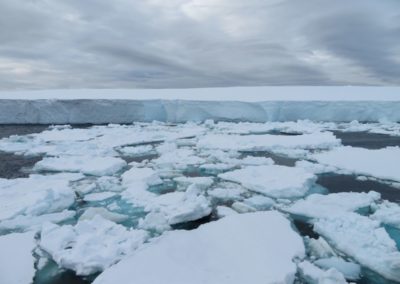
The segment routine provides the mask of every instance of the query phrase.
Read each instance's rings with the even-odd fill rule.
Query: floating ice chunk
[[[208,164],[203,164],[199,166],[200,169],[211,173],[218,173],[230,170],[236,167],[236,164],[217,163],[206,163]]]
[[[251,197],[243,200],[243,203],[252,207],[256,209],[257,210],[267,210],[271,209],[272,206],[274,206],[275,202],[274,200],[268,197],[260,195],[255,195]]]
[[[329,269],[330,270],[325,271],[319,268],[313,264],[307,261],[304,261],[300,263],[299,262],[298,266],[303,279],[308,283],[313,284],[347,284],[347,283],[343,275],[337,270],[333,268]]]
[[[147,185],[154,185],[161,184],[162,182],[157,173],[153,169],[149,168],[136,168],[134,167],[127,171],[122,174],[122,181],[124,186],[128,186],[131,184],[137,183],[139,182],[144,183]]]
[[[143,219],[142,217],[139,221],[138,227],[142,229],[156,231],[154,232],[161,233],[171,229],[171,227],[168,222],[166,215],[164,213],[155,211],[148,213]]]
[[[199,189],[204,190],[211,186],[215,180],[211,177],[187,177],[181,176],[173,179],[177,184],[179,190],[180,189],[185,189],[192,184],[195,184]]]
[[[321,164],[315,163],[309,161],[303,160],[299,161],[298,160],[295,164],[296,167],[304,168],[306,170],[315,174],[320,174],[332,172],[338,172],[338,169],[335,167]]]
[[[84,174],[91,175],[99,176],[108,175],[112,175],[119,171],[127,165],[125,161],[119,158],[111,157],[96,157],[74,156],[63,156],[59,157],[49,157],[45,158],[37,163],[33,168],[38,171],[71,172],[80,172]]]
[[[229,283],[233,284],[254,283],[292,283],[295,277],[296,266],[292,260],[297,257],[303,257],[305,253],[302,238],[292,230],[289,221],[278,212],[262,212],[229,216],[201,226],[197,230],[187,231],[171,231],[164,234],[152,243],[146,245],[132,255],[102,273],[93,283],[97,284],[128,283],[134,274],[136,284],[148,284],[171,283],[179,284],[188,283],[194,284],[203,283]]]
[[[242,202],[239,202],[237,201],[232,204],[232,209],[239,213],[244,213],[255,212],[256,210],[256,209]]]
[[[300,168],[289,167],[276,165],[268,165],[264,166],[252,166],[217,175],[222,179],[239,183],[246,188],[252,191],[258,192],[274,198],[292,198],[304,196],[316,179],[315,175]]]
[[[129,216],[109,211],[106,209],[102,207],[91,207],[87,209],[86,209],[84,213],[79,217],[79,221],[86,220],[90,220],[99,215],[100,216],[105,219],[116,223],[120,223],[126,221],[129,217]]]
[[[153,151],[153,146],[149,145],[143,145],[139,146],[130,146],[124,147],[118,150],[124,155],[127,156],[136,156],[145,154]]]
[[[155,164],[161,168],[171,168],[183,170],[189,166],[197,165],[205,163],[205,159],[197,156],[195,152],[191,149],[183,148],[179,148],[166,152],[162,153],[160,157],[151,161]]]
[[[374,191],[366,193],[344,192],[328,194],[329,195],[316,194],[308,195],[305,199],[296,201],[293,205],[282,209],[289,213],[304,216],[310,218],[319,218],[328,217],[338,213],[354,211],[371,206],[373,204],[381,198],[380,194]]]
[[[150,200],[154,199],[157,195],[147,190],[150,185],[155,185],[163,183],[158,174],[153,169],[149,168],[136,168],[134,167],[122,174],[122,184],[126,189],[121,193],[121,197],[125,200],[136,205],[141,206],[145,206]]]
[[[243,199],[242,193],[243,194],[248,192],[244,189],[238,186],[231,186],[226,188],[218,187],[208,191],[208,195],[214,198],[222,201],[235,200],[239,200]]]
[[[57,174],[48,176],[36,175],[32,175],[28,178],[22,178],[10,180],[6,179],[0,179],[0,220],[10,219],[20,215],[34,216],[49,213],[58,212],[68,208],[75,202],[75,194],[69,186],[69,181],[74,178],[74,175]]]
[[[75,214],[75,211],[68,210],[64,210],[64,211],[57,213],[46,214],[38,216],[33,216],[19,215],[12,219],[0,221],[0,230],[36,230],[40,229],[41,225],[47,222],[58,223],[74,218]]]
[[[34,264],[35,260],[32,254],[32,252],[36,245],[33,232],[28,232],[24,233],[16,233],[0,236],[0,283],[9,284],[28,284],[32,283],[35,272]]]
[[[148,233],[141,230],[129,230],[122,226],[114,223],[99,216],[95,216],[93,219],[80,221],[74,226],[69,225],[61,226],[48,223],[43,226],[41,236],[40,247],[50,254],[57,264],[61,267],[74,270],[79,275],[88,275],[102,271],[131,253],[139,247],[148,237]]]
[[[91,202],[102,201],[113,197],[117,195],[116,194],[115,192],[100,192],[98,193],[94,193],[88,194],[84,196],[84,201]]]
[[[400,181],[400,172],[398,169],[398,162],[400,159],[400,147],[388,147],[383,149],[373,150],[346,146],[348,147],[339,147],[335,148],[330,151],[311,155],[310,157],[322,164],[336,167],[352,173],[375,177],[381,179]]]
[[[304,238],[304,240],[309,252],[310,252],[311,258],[316,259],[323,258],[327,258],[331,257],[336,256],[336,254],[332,247],[329,244],[324,238],[320,236],[318,239],[311,238],[307,237]]]
[[[335,268],[335,269],[343,274],[346,279],[351,280],[358,280],[360,277],[361,273],[361,269],[360,265],[357,264],[352,262],[348,262],[338,257],[333,257],[329,258],[319,259],[314,262],[315,265],[323,269],[327,270],[331,268]]]
[[[172,192],[158,196],[151,201],[144,209],[148,211],[154,211],[163,213],[168,221],[168,224],[172,225],[185,222],[197,220],[209,215],[212,211],[210,202],[208,201],[206,197],[201,194],[202,190],[193,184],[188,188],[186,192]]]
[[[337,249],[350,256],[358,262],[368,268],[380,274],[385,278],[396,281],[400,278],[400,253],[397,249],[395,242],[388,235],[384,228],[380,227],[378,222],[357,214],[349,212],[343,214],[321,219],[314,223],[314,230],[321,235]]]
[[[331,132],[317,132],[310,134],[306,134],[295,136],[264,135],[247,135],[243,136],[239,135],[232,135],[210,134],[200,138],[197,144],[198,148],[212,149],[235,150],[271,150],[277,148],[289,148],[312,149],[328,149],[340,145],[340,140],[335,137]]]
[[[377,220],[383,223],[400,229],[400,207],[398,204],[386,201],[384,201],[384,202],[376,206],[375,211],[370,217],[371,218],[375,220]]]
[[[219,218],[222,218],[227,216],[234,215],[238,214],[239,213],[229,207],[225,206],[217,206],[216,209],[216,213]]]
[[[240,160],[240,164],[245,166],[249,166],[266,165],[270,165],[274,164],[274,163],[273,159],[269,158],[261,157],[256,157],[248,156]]]

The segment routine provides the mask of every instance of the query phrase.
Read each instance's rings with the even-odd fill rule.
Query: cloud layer
[[[313,0],[301,1],[279,0],[101,0],[1,0],[0,5],[0,89],[77,88],[161,88],[266,85],[400,85],[400,2],[396,0],[337,0]]]

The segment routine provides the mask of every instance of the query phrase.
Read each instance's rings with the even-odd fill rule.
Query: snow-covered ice
[[[398,169],[398,165],[400,158],[400,147],[389,147],[375,150],[346,146],[348,147],[338,147],[326,152],[318,153],[310,156],[311,158],[322,164],[323,164],[345,170],[351,173],[375,177],[375,178],[392,180],[396,181],[400,181],[400,172]]]
[[[304,196],[316,179],[315,175],[300,168],[296,168],[276,165],[269,165],[265,166],[251,166],[218,175],[221,179],[239,183],[244,187],[252,191],[258,192],[274,198],[296,198]]]
[[[239,215],[228,216],[218,221],[206,224],[193,231],[171,231],[138,250],[131,256],[123,260],[101,274],[94,282],[95,284],[124,283],[135,275],[134,281],[138,284],[182,283],[213,283],[217,284],[226,283],[293,283],[296,271],[296,264],[292,261],[297,257],[304,257],[305,253],[302,238],[294,232],[288,220],[279,213],[275,212],[262,212]]]
[[[39,175],[32,175],[28,178],[10,179],[0,179],[0,220],[4,220],[13,218],[19,215],[35,216],[50,213],[58,212],[68,208],[75,202],[75,195],[69,184],[70,179],[80,178],[80,175],[58,174],[45,176]]]
[[[106,157],[74,156],[64,156],[62,157],[51,157],[45,158],[37,163],[34,168],[38,171],[68,172],[78,172],[89,175],[101,176],[108,175],[112,175],[119,171],[126,166],[126,162],[120,158],[110,157]]]
[[[357,280],[360,278],[361,274],[361,266],[355,263],[346,261],[338,257],[331,257],[329,258],[325,258],[316,260],[314,263],[317,266],[323,269],[327,269],[334,268],[338,271],[342,273],[346,279],[351,280]]]
[[[336,215],[318,220],[314,224],[314,229],[332,244],[336,248],[354,259],[361,264],[378,273],[388,279],[396,281],[400,280],[400,254],[393,239],[391,239],[383,227],[380,227],[379,222],[372,220],[367,217],[350,212]]]
[[[122,226],[114,223],[99,216],[95,216],[92,220],[81,220],[75,226],[69,225],[60,226],[49,223],[45,224],[42,230],[41,235],[40,247],[50,254],[60,267],[74,270],[79,275],[89,275],[96,272],[100,272],[130,254],[146,241],[148,237],[148,232],[141,230],[129,230]]]
[[[0,236],[0,283],[9,284],[28,284],[32,283],[35,272],[34,264],[35,260],[33,255],[33,251],[36,245],[33,232],[28,232],[24,233],[16,233]]]
[[[299,270],[302,277],[306,283],[315,284],[345,284],[347,283],[343,275],[339,271],[334,268],[324,271],[308,261],[304,261],[298,264]]]
[[[286,208],[282,208],[287,212],[297,215],[304,216],[310,218],[320,218],[329,217],[339,213],[355,211],[364,208],[368,208],[381,198],[380,194],[371,190],[370,192],[366,193],[345,192],[335,193],[325,195],[319,194],[312,194],[303,199],[297,201],[292,205]]]

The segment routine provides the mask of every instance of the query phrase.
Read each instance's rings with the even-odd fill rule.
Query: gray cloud
[[[0,89],[75,88],[135,88],[196,87],[254,85],[400,85],[400,3],[396,0],[354,0],[350,2],[343,0],[334,1],[322,0],[294,1],[284,0],[146,0],[141,1],[125,0],[77,0],[61,1],[39,0],[1,0],[0,8]]]

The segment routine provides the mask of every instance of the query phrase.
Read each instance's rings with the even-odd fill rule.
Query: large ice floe
[[[10,247],[19,246],[21,256],[9,260],[2,252],[0,260],[0,283],[31,283],[34,273],[36,281],[66,274],[94,283],[219,283],[344,283],[348,281],[373,282],[375,276],[395,281],[399,280],[400,204],[382,199],[386,193],[372,186],[364,191],[344,185],[343,192],[334,193],[318,184],[323,178],[338,173],[355,175],[359,179],[374,179],[374,184],[384,183],[392,186],[395,193],[399,180],[397,166],[399,147],[391,147],[374,150],[344,146],[336,132],[373,133],[395,137],[400,135],[399,123],[383,121],[371,124],[300,121],[255,123],[245,122],[217,122],[209,120],[202,123],[189,122],[181,124],[155,122],[96,126],[77,128],[66,125],[51,126],[43,132],[0,139],[0,150],[23,157],[34,156],[39,160],[34,166],[23,168],[24,178],[0,179],[0,250],[8,252]]]
[[[322,164],[333,166],[351,173],[369,176],[381,179],[385,179],[397,181],[400,181],[400,172],[398,169],[398,163],[400,159],[400,147],[389,147],[382,149],[373,150],[353,147],[338,147],[329,151],[311,155],[311,158]]]
[[[180,283],[292,283],[295,277],[296,269],[295,258],[303,258],[305,253],[302,240],[292,229],[288,220],[276,212],[261,212],[230,216],[202,226],[195,231],[176,231],[167,233],[144,246],[134,254],[104,272],[95,280],[95,284],[124,283],[134,275],[134,282],[139,284]]]
[[[315,175],[300,168],[296,168],[276,165],[268,165],[266,166],[255,166],[247,167],[233,171],[220,174],[219,177],[223,179],[239,183],[249,190],[264,194],[271,197],[278,198],[296,198],[304,196],[316,179]]]

